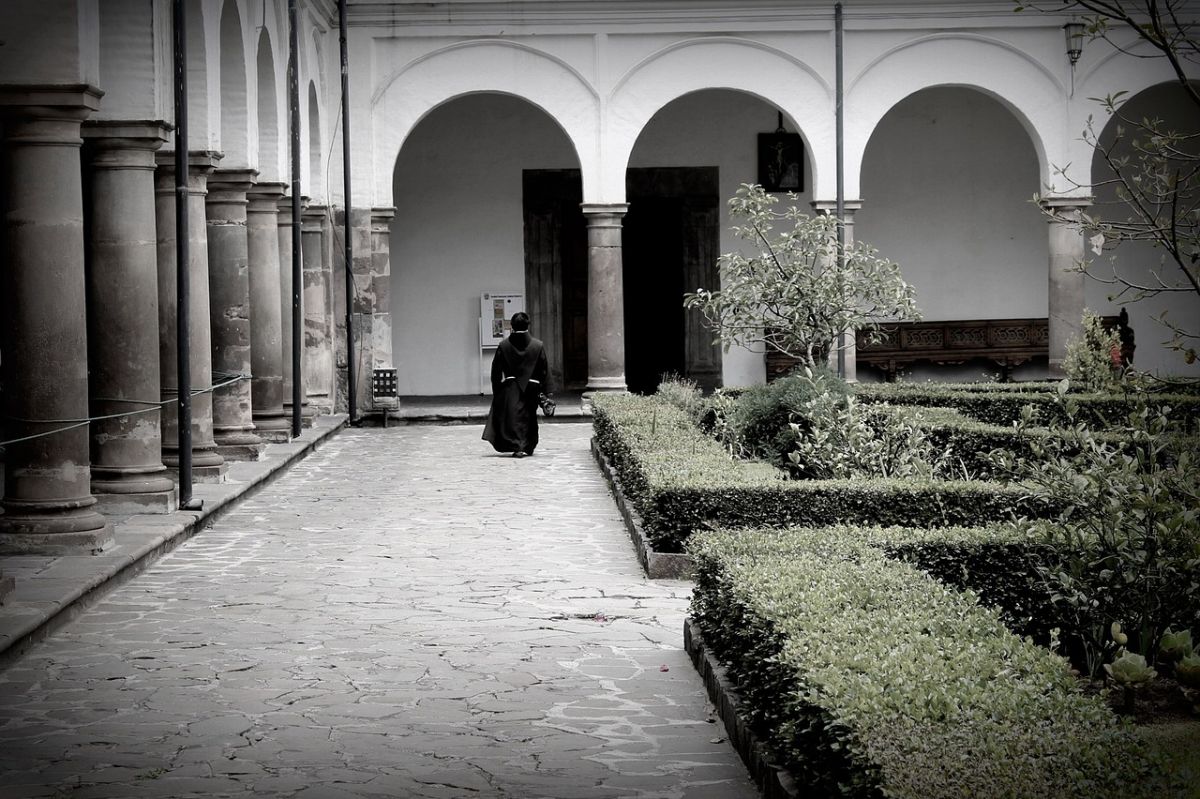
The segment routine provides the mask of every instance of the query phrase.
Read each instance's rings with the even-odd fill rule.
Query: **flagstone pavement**
[[[532,459],[500,457],[481,441],[479,425],[345,429],[272,483],[35,645],[0,673],[0,797],[218,797],[494,797],[574,799],[748,799],[759,795],[705,700],[704,689],[681,646],[690,583],[644,579],[619,515],[588,451],[590,424],[544,424],[542,445]]]

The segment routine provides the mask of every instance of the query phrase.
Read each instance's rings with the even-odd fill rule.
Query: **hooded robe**
[[[542,341],[533,337],[526,331],[514,331],[497,346],[491,369],[492,402],[482,438],[490,442],[496,451],[533,453],[538,443],[538,426],[536,414],[539,394],[551,392],[548,380],[548,362]]]

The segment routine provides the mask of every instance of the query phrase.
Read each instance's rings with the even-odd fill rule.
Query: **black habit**
[[[539,441],[537,415],[539,393],[550,393],[548,379],[548,363],[542,341],[533,337],[526,331],[514,331],[499,344],[491,366],[492,403],[482,437],[491,443],[497,452],[524,452],[532,455]]]

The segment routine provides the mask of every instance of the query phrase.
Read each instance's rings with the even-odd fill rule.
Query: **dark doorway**
[[[581,210],[582,194],[581,176],[579,170],[527,170],[523,174],[524,239],[527,306],[534,334],[543,339],[550,365],[552,382],[556,390],[583,390],[587,381],[587,257],[585,219]]]
[[[701,287],[717,289],[718,207],[717,167],[629,169],[626,176],[630,209],[623,221],[622,252],[625,308],[626,380],[631,391],[653,393],[663,374],[671,373],[691,378],[707,390],[721,385],[721,352],[697,313],[683,310],[683,293]],[[556,389],[583,390],[587,381],[587,255],[586,222],[581,209],[582,187],[579,170],[526,170],[523,174],[523,197],[526,303],[534,333],[544,340]]]
[[[665,374],[688,377],[709,391],[721,384],[721,353],[698,313],[683,309],[683,294],[699,287],[718,289],[717,257],[718,241],[718,171],[716,167],[627,169],[626,190],[630,208],[624,219],[622,248],[625,312],[626,378],[630,391],[652,394]]]

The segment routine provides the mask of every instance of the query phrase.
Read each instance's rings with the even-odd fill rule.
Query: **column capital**
[[[836,214],[837,208],[837,204],[836,200],[813,200],[810,204],[815,213],[831,215]],[[853,214],[860,210],[863,204],[862,199],[843,200],[843,208],[848,218],[852,218]]]
[[[248,190],[247,195],[251,210],[261,213],[279,214],[279,200],[285,195],[286,187],[282,182],[255,182]]]
[[[194,173],[201,172],[207,174],[216,169],[219,162],[223,157],[222,153],[210,150],[196,150],[188,152],[188,162],[189,170]],[[158,168],[173,172],[175,165],[175,150],[159,150],[156,155],[156,161]]]
[[[155,170],[156,166],[155,154],[167,140],[168,130],[162,122],[147,122],[107,120],[85,122],[81,131],[83,139],[88,143],[91,154],[91,162],[94,168]]]
[[[629,208],[629,203],[585,203],[580,203],[580,207],[587,220],[587,224],[591,226],[620,225],[620,220],[627,212]]]
[[[254,180],[258,173],[257,171],[249,168],[238,168],[216,168],[209,179],[210,187],[216,185],[227,186],[232,190],[238,190],[234,187],[245,187],[240,190],[248,192],[254,184]]]
[[[0,84],[0,115],[18,115],[49,118],[73,118],[81,121],[100,108],[100,101],[105,92],[89,84],[60,84],[28,85]]]
[[[305,207],[302,213],[302,232],[318,232],[323,230],[323,225],[329,210],[329,207],[325,205],[310,205]]]
[[[89,120],[82,125],[82,136],[90,143],[102,144],[114,143],[110,146],[159,150],[168,140],[171,128],[169,124],[161,120]],[[121,144],[126,140],[129,144]]]
[[[1094,201],[1094,197],[1089,195],[1084,195],[1075,197],[1057,196],[1041,197],[1038,201],[1040,206],[1045,210],[1051,212],[1077,210],[1081,210],[1090,207]]]

